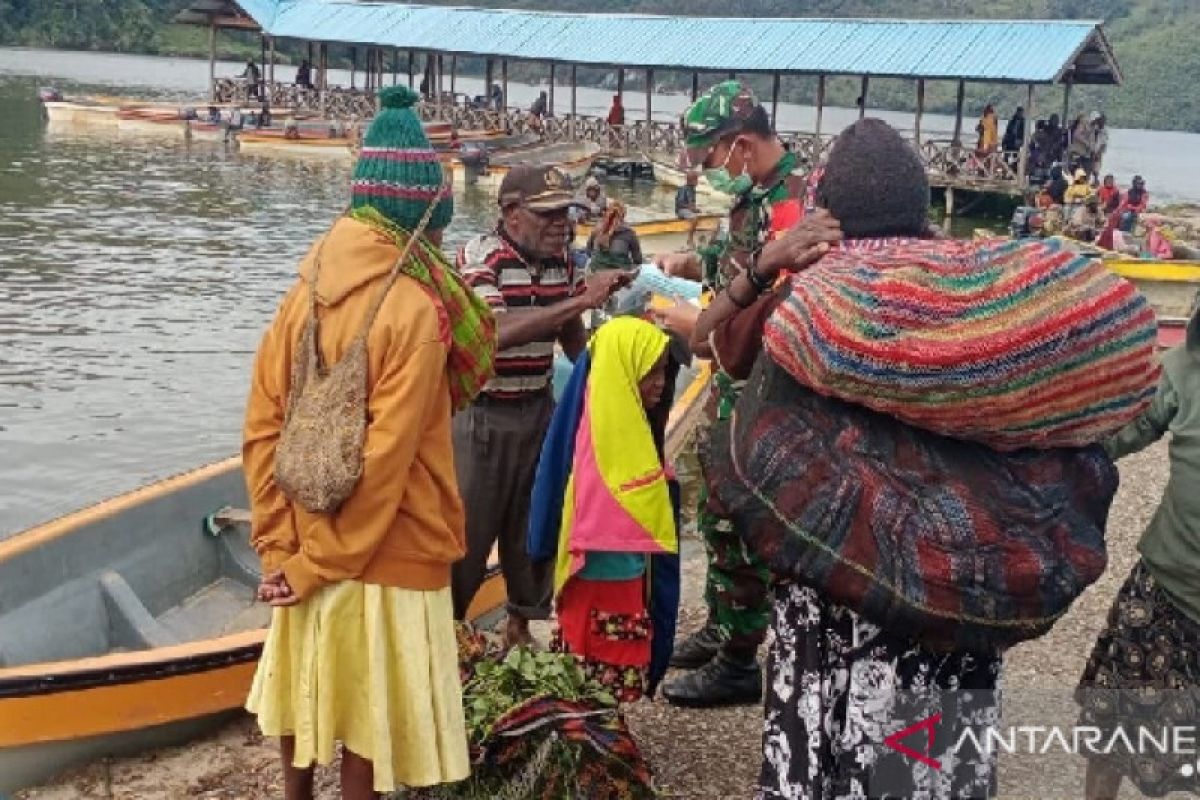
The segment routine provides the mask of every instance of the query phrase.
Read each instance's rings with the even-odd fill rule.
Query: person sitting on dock
[[[615,200],[609,202],[601,219],[589,238],[587,248],[589,256],[588,269],[590,273],[615,269],[629,270],[638,268],[643,262],[643,255],[637,233],[625,223],[626,207],[621,201]]]
[[[629,282],[629,274],[614,270],[584,278],[568,258],[570,210],[576,203],[567,176],[554,167],[516,166],[506,174],[499,189],[500,220],[494,231],[471,238],[458,252],[457,266],[464,279],[491,307],[498,317],[499,343],[495,375],[476,402],[454,417],[453,429],[459,485],[466,508],[467,555],[454,566],[452,583],[456,618],[463,619],[486,574],[487,562],[496,544],[509,598],[504,638],[507,645],[532,644],[528,621],[550,617],[550,572],[531,561],[526,549],[530,494],[542,442],[553,411],[552,380],[556,341],[570,360],[577,358],[587,344],[582,312],[602,307],[615,291]]]
[[[1098,190],[1098,196],[1101,206],[1103,212],[1110,215],[1117,210],[1121,201],[1121,193],[1115,182],[1115,178],[1111,173],[1104,176],[1102,184]]]
[[[586,220],[593,221],[599,219],[604,213],[609,202],[603,186],[597,177],[590,174],[585,181],[582,194],[579,200],[579,209]]]
[[[1093,195],[1088,197],[1086,201],[1072,210],[1067,221],[1066,234],[1071,237],[1080,241],[1087,242],[1093,242],[1105,227],[1106,217],[1101,211],[1099,198]]]
[[[1076,205],[1085,203],[1093,194],[1088,172],[1082,167],[1075,170],[1072,183],[1066,190],[1064,194],[1064,205]]]
[[[1145,181],[1141,175],[1137,175],[1133,178],[1131,188],[1125,193],[1125,197],[1118,209],[1120,231],[1127,233],[1132,232],[1139,216],[1147,210],[1149,202],[1149,194],[1145,187]]]
[[[1052,200],[1054,205],[1061,205],[1065,203],[1065,197],[1069,184],[1064,176],[1062,167],[1058,163],[1050,167],[1049,180],[1047,184],[1047,191]]]
[[[699,214],[699,209],[697,203],[697,189],[699,178],[699,172],[693,169],[687,171],[684,184],[676,191],[674,203],[676,218],[693,221]]]
[[[354,170],[349,210],[311,248],[258,349],[245,417],[243,461],[251,504],[252,543],[263,563],[258,597],[275,608],[247,703],[265,736],[281,737],[285,799],[312,800],[315,764],[332,763],[341,742],[341,798],[364,800],[404,788],[458,782],[470,774],[450,586],[451,567],[465,552],[464,510],[456,482],[450,416],[471,402],[491,373],[496,344],[495,319],[455,272],[440,250],[441,238],[453,215],[453,194],[413,107],[419,97],[405,86],[380,91],[380,106]],[[388,159],[394,151],[407,153],[405,160]]]

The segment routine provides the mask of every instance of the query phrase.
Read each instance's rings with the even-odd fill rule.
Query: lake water
[[[195,98],[205,91],[209,65],[197,60],[0,49],[0,536],[154,480],[236,453],[248,373],[259,335],[290,283],[299,257],[346,203],[349,164],[242,156],[215,144],[78,132],[66,134],[46,130],[36,96],[39,87],[52,84],[67,93],[122,93],[161,98]],[[1144,173],[1155,199],[1200,200],[1200,135],[1114,130],[1108,165],[1121,176]],[[493,223],[494,199],[481,190],[458,195],[456,220],[448,233],[448,248]],[[812,109],[782,105],[781,125],[787,129],[810,126]],[[607,105],[611,92],[580,89],[580,111],[599,114]],[[658,114],[677,116],[686,98],[666,95],[655,99]],[[667,205],[670,196],[631,189],[631,202]],[[854,111],[830,108],[824,117],[830,130],[853,119]],[[513,104],[529,103],[538,89],[512,84]],[[933,115],[925,124],[930,133],[950,130],[950,119]],[[479,92],[481,81],[463,78],[459,90]],[[898,126],[911,125],[910,115],[883,113]],[[235,74],[239,65],[221,64],[220,74]],[[629,114],[640,104],[628,98]]]

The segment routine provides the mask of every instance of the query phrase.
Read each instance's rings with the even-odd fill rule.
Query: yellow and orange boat
[[[0,541],[0,795],[42,780],[72,763],[186,740],[221,721],[244,704],[265,637],[270,609],[253,599],[260,575],[257,557],[249,546],[246,500],[240,459],[234,458],[143,488]],[[503,580],[494,566],[468,615],[485,624],[499,613],[505,597]]]

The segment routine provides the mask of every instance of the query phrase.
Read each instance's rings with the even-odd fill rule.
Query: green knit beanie
[[[418,94],[403,85],[384,88],[379,94],[380,109],[368,130],[354,170],[351,185],[351,208],[371,207],[409,232],[417,227],[431,203],[437,203],[428,225],[429,231],[447,228],[453,216],[452,186],[443,186],[443,168],[438,154],[431,146],[413,106],[420,99]]]

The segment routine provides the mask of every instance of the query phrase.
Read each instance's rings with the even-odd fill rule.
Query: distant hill
[[[1103,19],[1126,79],[1122,88],[1082,88],[1075,91],[1071,107],[1081,110],[1104,110],[1114,126],[1200,131],[1200,48],[1194,43],[1200,28],[1200,0],[994,0],[970,5],[963,0],[654,0],[506,0],[424,0],[434,5],[465,5],[588,12],[600,5],[612,12],[725,16],[930,17],[969,17],[1005,19],[1068,18]],[[0,44],[202,55],[207,53],[206,32],[168,24],[184,0],[0,0]],[[1023,89],[997,85],[975,85],[968,88],[968,107],[973,115],[987,102],[996,103],[1002,119],[1013,106],[1024,102]],[[911,111],[915,94],[910,82],[880,80],[871,82],[871,106]],[[934,111],[953,111],[954,86],[945,82],[927,84],[927,106]],[[797,78],[784,80],[784,99],[811,103],[815,82]],[[222,53],[239,57],[258,50],[252,36],[222,35]],[[830,82],[829,102],[851,106],[857,94],[857,83],[850,79]],[[1056,89],[1037,96],[1038,112],[1043,115],[1061,107],[1061,91]],[[541,75],[536,65],[521,65],[511,73],[517,78]],[[658,79],[681,89],[688,85],[686,76],[661,75]],[[580,80],[597,82],[604,74],[583,71]],[[769,92],[769,78],[758,86]],[[478,65],[465,63],[464,72]]]

